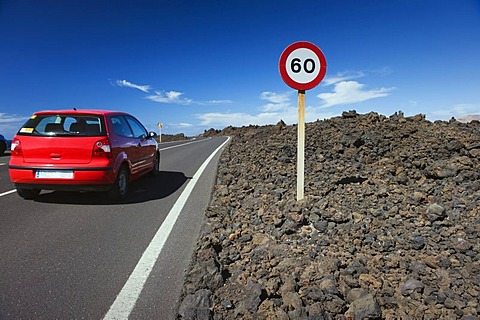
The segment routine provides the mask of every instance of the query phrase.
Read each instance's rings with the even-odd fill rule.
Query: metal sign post
[[[297,170],[297,201],[304,200],[304,175],[305,153],[305,91],[313,88],[321,82],[326,73],[326,60],[322,51],[315,45],[309,42],[301,41],[289,45],[283,52],[280,57],[279,64],[279,70],[282,78],[286,84],[298,91],[298,113]]]
[[[158,121],[157,127],[158,125],[159,133],[159,142],[162,142],[162,133],[163,123],[159,122]]]

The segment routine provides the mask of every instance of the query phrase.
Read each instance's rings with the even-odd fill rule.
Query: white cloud
[[[188,128],[193,127],[193,125],[189,123],[178,123],[177,126],[184,128]]]
[[[371,70],[349,71],[339,72],[332,76],[327,75],[322,82],[322,86],[327,86],[341,82],[346,81],[353,80],[365,77],[369,75],[382,76],[386,76],[392,73],[391,67],[386,66],[378,69]]]
[[[11,114],[1,113],[0,111],[0,124],[11,123],[17,123],[26,121],[29,117],[21,116],[19,116],[15,114]]]
[[[282,112],[263,112],[258,114],[238,113],[213,113],[197,114],[196,116],[200,121],[201,126],[212,127],[220,129],[230,126],[239,127],[251,125],[270,125],[278,123],[281,120],[288,124],[293,124],[298,123],[298,113],[297,109],[292,107]],[[325,119],[340,115],[336,113],[322,112],[319,108],[307,107],[305,116],[306,122],[312,122],[318,119]]]
[[[165,92],[166,97],[171,101],[178,100],[183,93],[174,91],[167,91],[169,92]],[[157,94],[159,93],[157,92],[156,92]]]
[[[19,116],[15,114],[11,114],[3,113],[0,112],[0,133],[7,139],[11,139],[25,122],[29,117],[23,116]]]
[[[257,115],[253,115],[245,113],[231,113],[212,113],[198,114],[197,118],[201,120],[201,125],[214,127],[221,128],[228,126],[232,126],[239,127],[247,125],[259,125],[263,124],[272,123],[274,117],[277,122],[281,119],[277,119],[279,115],[272,113],[262,113]]]
[[[138,85],[130,82],[126,80],[118,80],[114,83],[118,86],[121,87],[125,87],[137,89],[142,91],[146,93],[148,93],[151,88],[151,86],[149,85]]]
[[[261,107],[261,110],[265,112],[280,111],[285,110],[291,106],[290,100],[291,92],[285,93],[263,92],[262,92],[260,96],[260,99],[269,101],[270,103],[266,104]]]
[[[291,99],[290,98],[291,93],[285,93],[279,94],[279,93],[264,91],[266,92],[262,92],[260,96],[261,99],[269,101],[273,103],[282,103],[287,102]]]
[[[322,85],[327,86],[338,83],[344,81],[356,79],[360,78],[365,76],[365,72],[361,71],[347,71],[343,72],[340,72],[333,76],[328,76],[322,81]]]
[[[192,100],[194,99],[183,98],[184,93],[176,91],[171,91],[157,90],[151,95],[145,97],[145,98],[155,102],[164,103],[168,103],[186,105],[194,104],[203,105],[207,105],[230,104],[234,101],[227,99],[220,100],[196,101]],[[140,85],[132,83],[126,80],[118,80],[114,81],[110,80],[111,85],[115,86],[131,88],[137,89],[143,92],[148,93],[153,89],[150,85]]]
[[[322,93],[317,96],[324,101],[322,107],[329,107],[342,104],[348,104],[357,103],[376,98],[388,96],[391,91],[395,89],[394,87],[390,88],[382,88],[370,90],[365,90],[364,87],[365,85],[360,83],[356,81],[341,81],[335,84],[334,93]]]
[[[298,112],[297,105],[292,105],[290,99],[291,93],[261,92],[260,99],[269,101],[271,102],[260,107],[260,112],[256,114],[239,112],[215,112],[195,115],[200,121],[200,125],[206,127],[212,127],[220,129],[229,126],[238,127],[252,125],[264,125],[275,124],[282,120],[288,124],[293,124],[298,123]],[[318,119],[324,119],[339,115],[335,113],[325,112],[319,107],[307,106],[305,112],[305,116],[306,122],[316,121]]]
[[[449,119],[453,117],[457,118],[460,117],[480,113],[480,105],[476,104],[456,104],[449,108],[443,109],[438,110],[430,112],[427,115],[428,118],[434,120],[445,120]]]
[[[175,91],[155,91],[155,95],[150,95],[145,98],[155,102],[164,103],[170,103],[175,104],[188,105],[192,103],[193,101],[192,99],[182,98],[183,93]]]
[[[234,102],[231,100],[210,100],[205,103],[210,104],[230,104]]]

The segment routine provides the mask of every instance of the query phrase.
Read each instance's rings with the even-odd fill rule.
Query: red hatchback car
[[[58,110],[37,112],[27,121],[12,140],[9,170],[11,181],[15,184],[18,194],[25,199],[32,199],[39,195],[41,189],[54,190],[100,191],[106,191],[111,199],[118,200],[126,198],[129,182],[149,173],[159,174],[160,155],[155,132],[148,132],[136,118],[123,112],[96,110],[73,110]]]

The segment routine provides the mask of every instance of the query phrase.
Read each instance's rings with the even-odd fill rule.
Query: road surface
[[[228,138],[212,138],[161,144],[161,173],[156,177],[145,177],[131,184],[129,197],[123,203],[111,203],[105,194],[43,191],[35,201],[24,200],[17,195],[8,177],[8,153],[0,158],[0,319],[173,319],[176,314],[177,303],[183,283],[185,270],[190,261],[214,183],[218,159]]]

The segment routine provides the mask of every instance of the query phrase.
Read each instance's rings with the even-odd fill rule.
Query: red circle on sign
[[[288,46],[281,54],[279,62],[279,71],[284,82],[291,87],[297,90],[310,90],[319,84],[323,79],[326,73],[327,64],[326,63],[326,59],[322,51],[315,44],[305,41],[299,41]],[[318,60],[320,63],[318,74],[312,79],[307,82],[302,82],[297,79],[292,78],[291,73],[295,74],[296,73],[301,74],[302,70],[302,59],[295,57],[289,57],[293,54],[300,51],[297,49],[307,49],[303,51],[308,52],[310,51],[314,56],[309,59],[305,60],[303,66],[305,70],[304,73],[310,73],[314,71],[307,69],[314,67],[314,60]],[[291,65],[287,65],[287,61],[291,61]],[[310,64],[307,64],[307,60],[310,60]],[[291,68],[290,73],[287,68]]]

